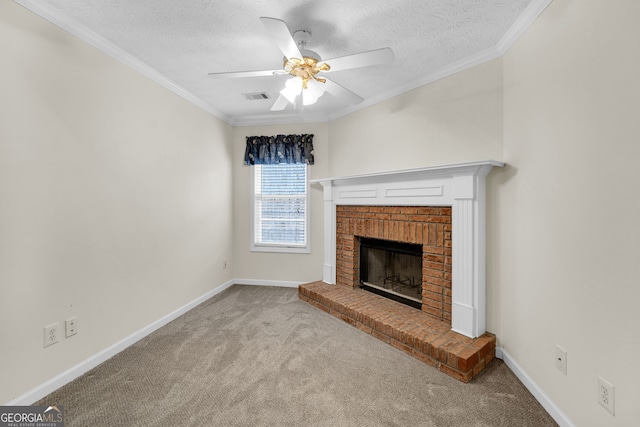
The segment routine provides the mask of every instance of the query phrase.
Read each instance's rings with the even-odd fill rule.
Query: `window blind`
[[[284,164],[254,165],[254,241],[255,245],[263,245],[295,247],[303,247],[307,245],[307,166],[303,164]]]

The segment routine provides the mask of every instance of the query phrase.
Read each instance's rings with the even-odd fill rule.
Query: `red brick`
[[[392,338],[389,342],[392,346],[410,355],[412,354],[412,349],[408,346]]]
[[[389,343],[389,337],[376,330],[373,330],[371,335],[380,340],[384,342]]]
[[[427,245],[423,245],[423,252],[433,254],[446,254],[446,250],[445,248]]]
[[[465,383],[467,383],[471,380],[473,376],[472,372],[463,373],[444,364],[440,364],[438,367],[439,370],[444,373]]]
[[[440,224],[446,224],[451,223],[451,217],[449,216],[429,216],[425,218],[424,222]]]
[[[414,349],[411,354],[412,356],[426,364],[433,367],[437,366],[437,361],[425,354],[421,352]]]
[[[425,276],[427,277],[431,277],[442,278],[445,276],[445,272],[441,270],[436,270],[427,268],[423,268],[422,271],[423,277],[423,281],[425,281]]]
[[[397,223],[398,227],[396,239],[399,241],[405,242],[407,241],[405,228],[408,228],[408,224],[404,222],[399,222]]]
[[[444,289],[441,287],[428,284],[423,284],[422,287],[423,295],[427,292],[441,296],[444,294]]]
[[[428,306],[424,304],[422,304],[422,306],[421,310],[425,313],[430,315],[437,319],[441,319],[442,317],[442,310],[439,310]]]
[[[440,348],[449,341],[449,338],[445,335],[444,335],[436,337],[431,343],[430,342],[432,349],[430,356],[438,360],[440,359]]]
[[[443,264],[447,261],[447,257],[441,254],[434,254],[424,253],[422,259],[425,261],[435,263],[439,263]]]
[[[487,360],[485,359],[481,359],[478,363],[473,369],[472,374],[474,376],[478,374],[487,364]]]
[[[391,216],[391,220],[396,221],[407,221],[409,218],[410,217],[401,213],[397,213],[399,214],[392,214]]]
[[[390,206],[385,208],[385,212],[391,214],[396,214],[401,213],[401,207],[392,207]]]
[[[429,276],[425,279],[428,284],[437,286],[446,287],[449,282],[450,284],[450,281],[443,279],[442,279]]]
[[[427,269],[436,270],[444,270],[445,266],[443,263],[432,262],[428,261],[423,261],[422,266],[423,264],[423,268]]]
[[[410,215],[411,214],[417,214],[417,213],[419,209],[418,207],[401,207],[401,213],[404,214]]]
[[[433,301],[445,302],[444,301],[444,296],[441,290],[438,292],[432,292],[428,290],[423,289],[422,296],[423,300],[427,299]],[[436,288],[437,290],[437,287],[430,286],[430,288]]]
[[[423,306],[426,306],[436,310],[440,310],[441,311],[443,307],[443,303],[444,302],[430,299],[424,299],[423,302]]]
[[[468,348],[462,352],[458,356],[458,370],[465,372],[471,371],[479,362],[479,356],[478,352]]]
[[[359,323],[356,323],[356,327],[360,330],[368,334],[370,334],[374,331],[373,330],[372,328],[362,324],[362,323],[357,322]]]

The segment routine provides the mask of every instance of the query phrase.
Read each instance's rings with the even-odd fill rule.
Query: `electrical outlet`
[[[44,327],[44,347],[47,347],[58,342],[58,332],[61,323],[57,322]]]
[[[607,381],[602,378],[603,377],[598,377],[598,400],[599,404],[609,411],[614,416],[614,406],[615,390],[614,386]]]
[[[65,324],[65,334],[66,338],[70,337],[76,334],[77,332],[77,319],[78,318],[74,317],[72,318],[66,319]]]
[[[561,347],[557,345],[556,346],[556,365],[557,369],[561,371],[564,375],[567,375],[567,352]]]

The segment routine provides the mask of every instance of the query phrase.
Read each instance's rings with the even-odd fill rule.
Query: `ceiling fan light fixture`
[[[307,89],[308,90],[304,90],[302,95],[303,105],[306,106],[314,104],[317,102],[318,98],[313,92]]]
[[[315,76],[322,71],[326,72],[330,70],[329,64],[324,63],[318,64],[318,59],[305,56],[301,59],[296,58],[286,59],[283,66],[285,72],[286,72],[293,76],[300,77],[305,82],[312,79],[323,80]]]
[[[324,84],[326,80],[322,79],[323,80],[316,79],[312,79],[307,82],[307,88],[306,86],[307,91],[311,93],[317,98],[318,98],[324,94],[325,90],[325,86]]]
[[[279,93],[286,98],[290,103],[294,104],[297,97],[302,92],[303,86],[303,80],[297,77],[292,78],[287,80],[285,84],[285,88]]]

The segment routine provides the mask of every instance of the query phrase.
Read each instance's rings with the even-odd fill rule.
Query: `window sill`
[[[253,244],[250,250],[252,252],[282,253],[301,254],[310,254],[310,247],[295,247],[279,246],[275,245],[273,246],[263,245],[257,246]]]

